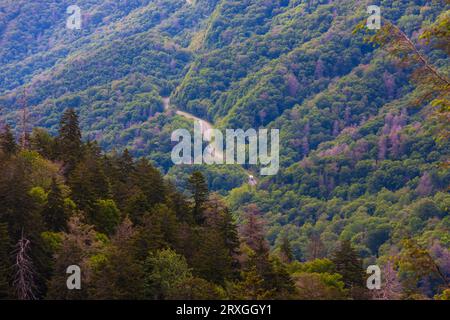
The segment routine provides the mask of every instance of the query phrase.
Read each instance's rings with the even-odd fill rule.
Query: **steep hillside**
[[[394,261],[408,297],[432,297],[441,291],[442,282],[436,275],[412,268],[407,257],[414,248],[420,248],[441,265],[445,277],[450,277],[450,265],[446,261],[450,244],[449,196],[450,172],[448,165],[450,148],[448,136],[448,84],[439,94],[439,101],[431,103],[437,94],[438,88],[416,81],[424,61],[447,82],[450,75],[448,32],[450,3],[444,0],[357,1],[247,0],[82,0],[77,3],[82,10],[83,26],[80,30],[68,30],[65,25],[69,1],[5,0],[0,5],[0,100],[1,122],[11,125],[16,136],[29,134],[32,128],[42,127],[57,135],[61,114],[70,107],[78,113],[84,140],[97,142],[100,147],[114,156],[126,149],[137,158],[146,157],[182,192],[189,193],[188,178],[198,170],[206,177],[210,189],[222,196],[240,223],[251,213],[263,216],[267,224],[267,236],[274,255],[292,248],[290,260],[307,261],[332,257],[342,242],[349,241],[363,260],[364,265]],[[219,129],[280,128],[280,170],[277,175],[257,178],[257,186],[248,184],[248,175],[258,173],[258,165],[174,166],[171,159],[171,132],[181,128],[192,130],[192,116],[204,119]],[[374,4],[381,6],[383,18],[398,27],[424,60],[407,63],[413,54],[397,49],[397,55],[390,55],[382,43],[366,41],[377,32],[358,30],[358,24],[368,18],[367,7]],[[292,263],[290,273],[300,273],[315,267]],[[412,274],[417,275],[416,282],[407,277]],[[176,109],[191,114],[188,118]],[[61,160],[46,154],[51,161]],[[171,107],[164,106],[170,97]],[[434,35],[428,42],[426,33]],[[38,130],[30,136],[39,137]]]

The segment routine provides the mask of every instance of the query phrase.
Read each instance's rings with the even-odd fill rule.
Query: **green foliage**
[[[184,257],[169,249],[163,249],[154,253],[150,253],[145,262],[146,273],[145,286],[145,297],[152,299],[160,299],[176,293],[177,286],[181,283],[192,277],[191,271]]]
[[[66,229],[66,223],[68,216],[69,211],[67,207],[60,187],[57,183],[55,178],[53,178],[49,193],[46,197],[46,205],[42,213],[45,222],[49,230],[58,231],[62,231]]]
[[[242,281],[232,285],[228,290],[230,291],[229,294],[232,299],[241,300],[266,300],[270,298],[273,293],[265,289],[264,280],[258,273],[255,266],[254,267],[248,271],[243,271],[241,275]]]
[[[365,288],[365,277],[363,272],[362,263],[360,258],[355,250],[351,245],[350,241],[342,241],[340,248],[336,251],[332,260],[336,268],[336,272],[342,275],[342,281],[344,284],[345,288],[350,290],[353,297],[358,299],[363,297],[363,288]]]
[[[347,291],[344,287],[344,283],[342,281],[342,277],[340,274],[318,273],[310,273],[300,272],[293,275],[297,290],[297,298],[303,300],[341,300],[347,298]]]
[[[59,135],[57,141],[60,156],[58,158],[64,162],[67,175],[69,175],[75,167],[76,164],[81,156],[81,131],[79,127],[78,118],[74,109],[70,108],[66,110],[61,118],[59,130]]]
[[[14,154],[17,150],[18,147],[16,143],[15,138],[13,134],[9,125],[6,125],[0,135],[0,145],[2,150],[5,154],[10,155]]]
[[[196,223],[202,224],[204,220],[203,212],[204,208],[204,205],[207,200],[209,191],[204,177],[199,171],[195,171],[189,179],[189,189],[192,195],[194,203],[193,204],[193,216]]]
[[[65,27],[67,1],[35,2],[19,0],[0,4],[0,101],[1,107],[0,156],[0,297],[9,295],[9,280],[4,277],[12,265],[4,253],[23,235],[32,242],[31,257],[36,267],[38,298],[67,299],[269,299],[342,299],[369,298],[364,291],[364,266],[393,260],[403,291],[390,297],[447,299],[448,284],[449,214],[448,64],[448,5],[444,1],[406,0],[382,2],[384,25],[382,31],[365,33],[382,47],[371,45],[360,32],[353,32],[356,21],[364,21],[356,28],[365,31],[366,3],[354,1],[196,0],[192,5],[172,0],[83,1],[83,29],[76,33]],[[192,121],[177,113],[178,108],[211,121],[217,128],[280,128],[280,172],[275,176],[259,178],[249,166],[174,166],[171,160],[171,133],[176,129],[192,129]],[[83,290],[67,292],[65,268],[73,263],[82,266]],[[247,185],[248,174],[256,175],[257,186]]]
[[[115,203],[111,198],[107,200],[96,200],[96,212],[92,218],[92,222],[96,227],[98,231],[108,234],[112,234],[115,230],[120,221],[120,212]]]

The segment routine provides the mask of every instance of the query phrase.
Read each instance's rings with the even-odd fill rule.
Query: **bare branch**
[[[33,268],[32,260],[28,254],[30,247],[31,242],[23,236],[23,231],[22,236],[20,240],[16,244],[14,252],[15,256],[15,262],[14,267],[15,271],[13,283],[18,299],[23,300],[35,300],[36,298],[35,294],[36,290],[35,281],[34,283],[35,272]]]

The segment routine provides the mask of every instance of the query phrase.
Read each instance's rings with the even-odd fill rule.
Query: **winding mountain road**
[[[167,110],[172,109],[176,110],[176,114],[184,117],[188,119],[196,121],[199,124],[204,141],[205,140],[209,142],[212,140],[211,134],[211,130],[214,129],[213,125],[209,122],[194,115],[187,112],[181,111],[176,109],[171,106],[169,97],[163,98],[164,109]],[[219,151],[218,152],[218,148],[214,148],[214,152],[208,149],[210,156],[217,158],[217,160],[225,161],[223,152]]]
[[[206,141],[211,141],[211,131],[209,131],[214,129],[213,125],[209,122],[194,115],[190,113],[173,108],[170,103],[170,97],[163,97],[162,99],[164,107],[164,110],[168,110],[172,109],[175,110],[176,114],[184,117],[188,119],[193,120],[199,123],[201,130],[203,136]],[[248,183],[252,186],[255,186],[257,183],[257,179],[249,171],[245,170],[247,174],[249,179]],[[217,147],[214,154],[209,153],[214,157],[216,157],[219,159],[223,159],[225,162],[225,158],[222,152],[217,152]]]

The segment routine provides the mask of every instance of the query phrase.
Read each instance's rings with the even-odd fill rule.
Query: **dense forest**
[[[418,281],[426,281],[428,293],[434,293],[436,298],[448,299],[447,280],[449,257],[447,249],[436,242],[429,252],[412,239],[404,240],[402,252],[386,262],[386,287],[373,293],[366,288],[366,278],[360,253],[346,239],[328,258],[322,256],[324,248],[319,236],[312,235],[307,251],[309,258],[302,263],[295,258],[289,239],[285,235],[276,250],[271,252],[265,233],[265,222],[256,204],[246,205],[238,228],[232,212],[217,194],[210,193],[204,176],[196,170],[187,180],[189,196],[182,195],[147,159],[134,160],[126,149],[123,153],[104,154],[95,142],[83,142],[75,110],[67,109],[61,118],[58,136],[52,137],[44,129],[36,129],[29,135],[23,135],[18,144],[8,125],[1,134],[0,167],[3,173],[0,179],[0,257],[0,297],[26,299],[44,298],[49,299],[351,299],[422,297]],[[442,218],[443,213],[432,200],[424,199],[415,207],[417,218]],[[82,270],[82,290],[66,290],[66,268],[77,264]],[[379,246],[380,240],[387,236],[389,226],[386,222],[367,235],[370,248]]]
[[[450,299],[450,142],[449,138],[450,90],[450,3],[445,0],[356,1],[352,0],[193,0],[79,0],[84,24],[81,30],[66,29],[68,0],[56,1],[5,0],[0,3],[0,298],[30,299]],[[191,130],[193,121],[177,113],[178,109],[206,120],[218,128],[257,128],[280,129],[280,171],[275,176],[261,177],[256,165],[174,165],[171,159],[171,132],[181,128]],[[77,264],[82,269],[82,290],[66,290],[66,267]],[[380,5],[384,26],[378,31],[365,28],[368,5]],[[366,267],[379,264],[382,272],[382,290],[366,289]],[[257,177],[257,185],[248,184],[249,173]],[[171,106],[167,109],[164,100],[170,98]]]

